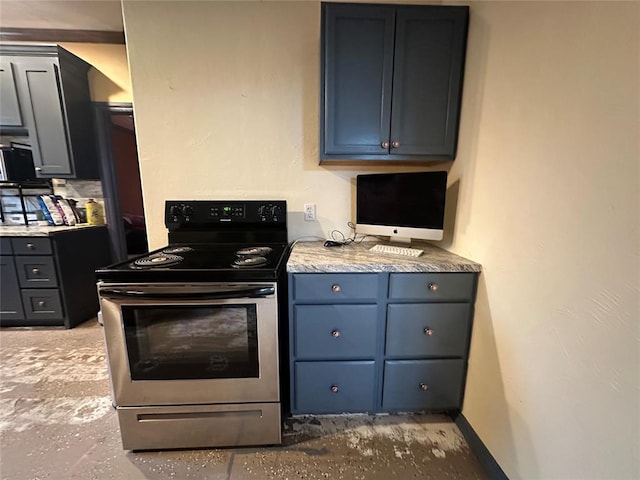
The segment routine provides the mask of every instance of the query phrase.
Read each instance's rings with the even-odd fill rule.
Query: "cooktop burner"
[[[260,266],[265,265],[269,262],[265,257],[259,256],[245,256],[235,259],[232,266],[236,268],[247,268]]]
[[[183,259],[183,257],[176,255],[165,253],[164,251],[157,254],[147,256],[139,258],[132,262],[130,265],[131,268],[145,268],[149,269],[159,267],[165,267],[173,265],[180,263]]]
[[[261,246],[256,247],[250,247],[239,250],[236,253],[236,255],[241,256],[255,255],[259,256],[263,256],[268,254],[272,251],[272,247]]]
[[[163,248],[162,253],[170,254],[183,253],[193,251],[193,248],[188,246],[177,246],[173,247]]]

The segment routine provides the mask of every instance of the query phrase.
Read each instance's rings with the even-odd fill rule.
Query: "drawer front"
[[[293,276],[293,293],[296,301],[327,301],[337,302],[355,300],[369,300],[376,301],[378,294],[378,276],[375,274],[297,274]]]
[[[464,356],[467,346],[470,327],[469,304],[457,304],[434,303],[430,304],[392,304],[388,306],[385,353],[388,356],[402,357],[423,356]]]
[[[44,255],[52,253],[52,249],[50,239],[45,237],[40,238],[28,237],[23,238],[12,238],[11,241],[14,254],[19,255]]]
[[[0,256],[0,320],[24,320],[24,315],[17,275],[15,268],[14,258],[10,256]]]
[[[295,354],[298,359],[325,359],[374,357],[376,348],[376,333],[377,305],[328,305],[324,306],[310,305],[297,305],[294,310],[294,316]]]
[[[17,256],[15,258],[17,271],[20,284],[22,288],[52,288],[58,285],[53,258],[50,256]]]
[[[389,299],[418,299],[430,301],[469,301],[473,298],[475,283],[475,274],[471,273],[429,273],[421,274],[413,273],[408,273],[404,274],[390,274]]]
[[[464,364],[462,360],[431,360],[385,361],[383,396],[383,410],[388,411],[408,411],[458,409],[461,405],[461,395],[463,383]]]
[[[57,289],[22,289],[22,299],[25,312],[26,318],[30,320],[47,319],[45,320],[63,319],[62,307],[59,293]]]
[[[11,255],[13,252],[10,238],[4,237],[0,237],[0,255]]]
[[[373,361],[359,361],[357,362],[296,362],[295,367],[295,407],[296,413],[326,413],[367,412],[374,411],[375,405],[375,370]]]

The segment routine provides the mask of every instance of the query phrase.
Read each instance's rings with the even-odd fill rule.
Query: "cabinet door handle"
[[[42,170],[42,168],[40,167],[35,167],[35,171],[37,172],[41,172]]]
[[[427,391],[429,387],[428,386],[428,385],[424,383],[420,383],[419,386],[420,390],[425,391]]]
[[[429,283],[428,285],[428,289],[432,292],[436,292],[439,288],[439,285],[436,283]]]
[[[391,144],[393,148],[398,148],[400,145],[399,141],[393,141],[392,144]]]
[[[27,249],[32,250],[34,250],[35,247],[34,246],[32,243],[28,243],[26,244],[27,248]]]
[[[38,275],[40,274],[40,270],[38,268],[34,268],[33,267],[32,272],[34,275]]]
[[[336,385],[332,385],[330,388],[330,390],[332,393],[337,394],[339,391],[339,387]]]
[[[424,330],[424,334],[428,336],[432,336],[434,333],[434,332],[431,328],[427,327]]]
[[[38,301],[38,303],[37,303],[39,307],[44,307],[46,304],[46,302],[41,300],[42,301]]]
[[[388,149],[390,144],[389,143],[388,141],[384,141],[381,143],[381,147],[385,149]]]
[[[337,284],[333,284],[331,288],[334,293],[338,293],[341,292],[341,286]]]
[[[341,334],[339,330],[336,329],[331,332],[332,337],[335,338],[339,338]]]

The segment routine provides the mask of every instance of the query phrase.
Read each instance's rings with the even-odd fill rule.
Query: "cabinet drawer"
[[[407,411],[456,409],[461,407],[461,395],[463,383],[464,364],[462,360],[422,360],[400,361],[386,361],[384,372],[383,407],[384,411]]]
[[[475,279],[475,274],[471,273],[427,273],[423,274],[412,273],[390,274],[389,299],[418,299],[434,301],[463,301],[470,300],[474,297]]]
[[[433,303],[431,304],[393,304],[388,306],[385,352],[387,356],[405,357],[418,356],[463,356],[467,347],[470,323],[469,312],[470,304],[445,304]]]
[[[58,289],[22,289],[22,300],[25,312],[26,318],[30,320],[36,320],[41,319],[45,320],[62,319],[63,315],[61,301]]]
[[[11,255],[13,252],[11,244],[10,238],[4,237],[0,237],[0,255]]]
[[[53,257],[47,256],[17,256],[15,259],[19,282],[22,288],[48,288],[58,286],[57,281]]]
[[[355,300],[367,300],[376,301],[378,294],[378,276],[375,274],[298,274],[293,276],[293,293],[296,301],[328,301],[337,302]]]
[[[23,238],[12,238],[11,241],[14,254],[19,255],[42,255],[51,254],[52,251],[50,239],[45,237],[41,238],[36,238],[27,237]]]
[[[328,413],[361,412],[373,411],[375,406],[375,370],[373,361],[355,361],[353,362],[296,362],[295,367],[295,407],[296,413]]]
[[[309,305],[295,306],[294,315],[295,354],[298,359],[325,359],[375,357],[376,345],[376,329],[377,305],[329,305],[323,306]]]

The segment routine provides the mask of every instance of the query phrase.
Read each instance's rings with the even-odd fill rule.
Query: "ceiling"
[[[11,28],[82,30],[123,31],[123,24],[120,0],[0,0],[0,27]]]

